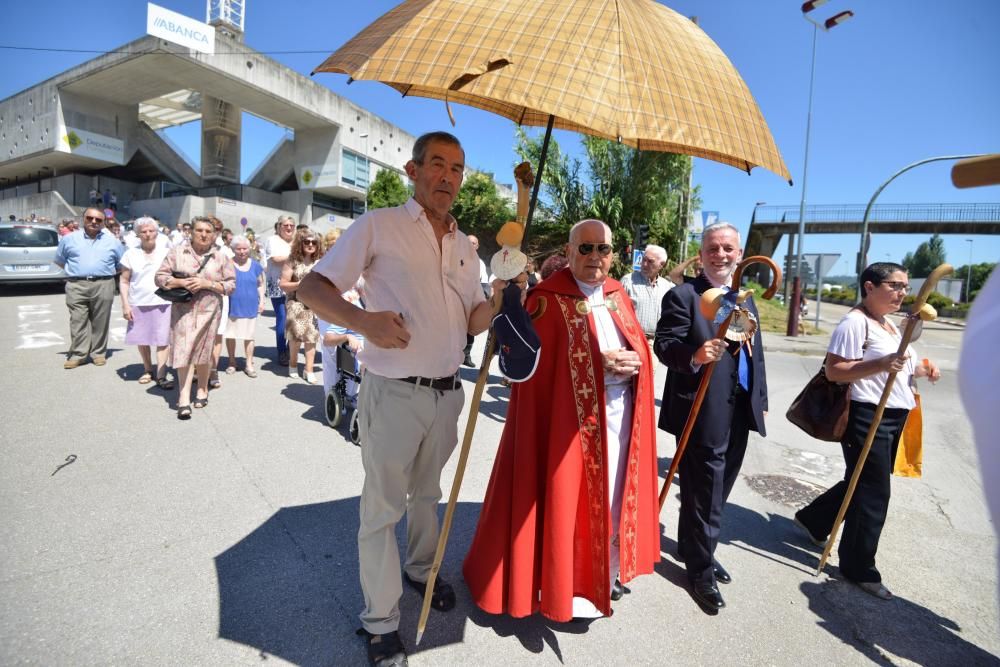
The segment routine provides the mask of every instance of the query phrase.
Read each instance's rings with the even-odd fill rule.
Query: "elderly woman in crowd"
[[[234,264],[236,280],[235,290],[229,298],[230,306],[225,335],[228,355],[227,375],[236,373],[236,340],[244,340],[245,358],[244,373],[251,378],[258,377],[254,365],[255,334],[257,317],[262,312],[264,303],[264,270],[258,261],[250,257],[250,241],[244,236],[235,236],[230,243],[234,254]]]
[[[198,375],[198,387],[193,407],[202,408],[208,404],[209,373],[215,336],[222,316],[222,296],[232,293],[235,287],[235,271],[232,261],[218,250],[214,244],[215,234],[214,226],[209,218],[198,217],[193,223],[190,242],[169,252],[155,275],[156,286],[170,289],[181,288],[189,290],[194,296],[189,302],[173,302],[171,310],[171,336],[170,363],[178,372],[181,385],[178,398],[177,415],[179,419],[191,419],[191,391],[193,372]]]
[[[902,355],[898,353],[902,338],[900,331],[887,316],[898,311],[910,287],[906,269],[897,263],[880,262],[868,266],[860,275],[861,304],[847,313],[832,334],[825,363],[825,374],[830,381],[850,384],[850,403],[847,426],[841,444],[846,466],[844,479],[795,514],[795,524],[804,529],[813,544],[821,546],[826,542],[842,502],[891,371],[897,373],[871,448],[846,514],[838,551],[840,573],[865,591],[883,600],[891,600],[892,594],[883,584],[875,559],[879,539],[886,518],[890,496],[890,479],[900,438],[909,412],[916,405],[912,380],[926,376],[934,383],[941,377],[938,367],[927,359],[918,364],[912,346]]]
[[[271,301],[275,317],[275,325],[276,345],[279,365],[286,366],[289,362],[288,346],[285,335],[286,323],[286,296],[280,287],[283,267],[290,253],[296,226],[294,219],[288,216],[280,216],[275,226],[275,234],[266,241],[264,252],[264,257],[266,264],[266,295]]]
[[[309,385],[317,382],[313,371],[316,348],[320,336],[315,317],[311,310],[296,297],[296,291],[300,282],[311,270],[323,253],[319,238],[312,230],[304,229],[296,233],[288,259],[283,266],[280,286],[287,296],[287,316],[285,333],[289,347],[289,375],[293,377],[297,373],[299,345],[305,345],[305,365],[302,377]]]
[[[148,384],[155,379],[157,386],[164,390],[173,389],[173,383],[167,376],[166,362],[170,333],[170,303],[156,296],[155,274],[168,252],[167,247],[157,244],[158,228],[155,219],[143,217],[135,221],[134,228],[139,240],[139,245],[125,252],[120,262],[121,269],[119,286],[123,318],[128,321],[125,344],[137,345],[145,370],[138,380],[139,384]],[[156,361],[155,370],[152,364],[152,347],[156,348]]]
[[[221,387],[218,371],[222,348],[223,339],[228,321],[229,311],[229,297],[223,294],[222,303],[222,314],[216,334],[211,361],[209,387],[214,390]],[[217,251],[231,259],[233,258],[233,253],[225,241],[226,230],[222,221],[217,217],[209,216],[215,231],[215,238],[214,245]]]

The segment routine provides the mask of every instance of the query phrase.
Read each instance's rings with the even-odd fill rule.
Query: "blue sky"
[[[815,13],[822,17],[850,8],[857,16],[829,32],[819,34],[808,178],[808,204],[864,204],[887,177],[910,162],[939,155],[1000,151],[1000,41],[996,37],[1000,6],[996,0],[880,0],[832,0]],[[801,196],[812,28],[801,16],[798,0],[670,0],[666,4],[685,15],[698,17],[700,26],[717,42],[743,76],[761,108],[795,181],[794,187],[761,168],[751,175],[698,158],[693,179],[701,186],[704,206],[746,231],[755,202],[796,206]],[[343,42],[397,3],[390,0],[358,2],[248,0],[246,23],[247,43],[258,51],[316,50],[324,53],[271,56],[306,75]],[[144,35],[146,4],[135,0],[109,0],[96,4],[58,0],[40,5],[25,2],[7,3],[4,24],[20,28],[6,31],[0,44],[68,49],[112,49]],[[344,75],[319,74],[316,81],[415,134],[448,126],[442,102],[401,97],[384,85],[363,81],[347,86]],[[512,123],[484,112],[455,105],[456,133],[465,144],[469,163],[508,180],[514,158]],[[960,191],[950,185],[950,162],[917,168],[896,180],[881,196],[880,203],[1000,202],[1000,186]],[[0,51],[0,100],[90,58],[94,54],[11,51]],[[1000,236],[945,236],[947,259],[956,266],[967,263],[971,246],[973,262],[1000,260]],[[253,118],[244,122],[244,174],[252,172],[283,132]],[[844,235],[807,235],[805,252],[842,252],[833,273],[847,273],[852,267],[858,239]],[[899,260],[927,236],[874,235],[870,260]],[[204,20],[205,0],[162,0],[156,4]],[[172,134],[190,156],[199,154],[195,127]],[[556,133],[564,149],[579,150],[576,134]]]

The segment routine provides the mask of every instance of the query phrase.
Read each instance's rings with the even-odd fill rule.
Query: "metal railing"
[[[944,223],[965,223],[972,222],[995,223],[1000,222],[1000,203],[971,203],[967,204],[878,204],[873,207],[869,221],[887,223],[939,222]],[[856,205],[819,205],[807,206],[805,210],[805,223],[861,223],[864,216],[865,204]],[[797,225],[799,221],[799,206],[761,206],[756,209],[754,220],[755,224],[782,224]]]

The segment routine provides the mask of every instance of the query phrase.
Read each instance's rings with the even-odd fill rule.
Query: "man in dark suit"
[[[726,605],[716,583],[729,583],[732,577],[713,557],[720,533],[722,511],[741,468],[750,429],[765,436],[764,419],[768,405],[763,349],[760,329],[754,333],[751,344],[739,344],[716,338],[717,325],[705,319],[699,308],[702,293],[712,287],[726,287],[742,256],[739,232],[727,222],[705,228],[700,255],[703,271],[695,280],[676,287],[664,296],[654,344],[654,353],[668,369],[658,426],[679,437],[683,430],[706,364],[717,363],[684,455],[679,466],[681,503],[678,531],[678,555],[685,563],[695,599],[708,611],[716,612]],[[757,310],[751,297],[743,304],[757,319]]]

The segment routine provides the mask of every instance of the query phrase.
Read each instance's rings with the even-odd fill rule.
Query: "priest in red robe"
[[[608,276],[613,254],[611,229],[599,220],[584,220],[572,228],[566,254],[570,264],[529,291],[526,303],[542,346],[537,370],[528,381],[513,386],[506,422],[475,535],[462,569],[473,599],[485,612],[522,617],[538,612],[555,621],[611,615],[612,590],[618,577],[622,583],[652,571],[659,558],[656,445],[652,362],[649,348],[630,301],[621,284]]]

